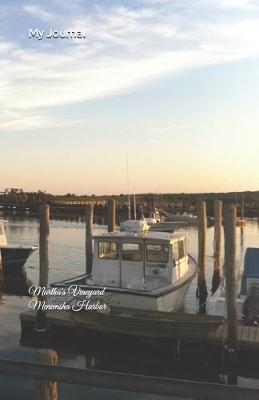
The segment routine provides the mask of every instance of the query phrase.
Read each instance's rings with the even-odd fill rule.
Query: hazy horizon
[[[214,195],[219,194],[227,195],[228,194],[236,194],[251,193],[255,193],[259,192],[259,188],[258,190],[252,190],[254,191],[249,190],[237,191],[215,192],[140,192],[136,193],[132,192],[129,193],[131,197],[136,196],[136,197],[146,195],[163,196],[170,195],[168,196],[175,195],[197,195],[202,194],[200,195],[210,194]],[[124,196],[128,196],[127,192],[102,193],[98,194],[94,193],[75,193],[70,191],[61,193],[49,192],[46,191],[46,194],[56,196],[67,196],[67,195],[83,197],[86,196],[91,197],[93,196],[100,197],[117,196],[115,197]],[[24,188],[13,188],[15,189],[21,189],[26,193],[34,193],[41,192],[41,190],[37,189],[29,191],[30,190],[24,190]]]

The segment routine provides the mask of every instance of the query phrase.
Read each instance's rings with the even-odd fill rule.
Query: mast
[[[134,192],[134,198],[133,196],[134,202],[134,220],[137,220],[136,209],[136,196]]]
[[[244,210],[245,198],[244,194],[242,194],[241,199],[241,218],[243,221],[244,217]]]
[[[127,187],[128,191],[128,218],[130,221],[131,217],[131,208],[130,199],[129,184],[129,171],[128,158],[128,154],[127,156],[127,183],[128,189]]]

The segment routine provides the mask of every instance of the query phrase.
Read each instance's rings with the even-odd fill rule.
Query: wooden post
[[[85,239],[86,253],[86,274],[90,274],[92,271],[92,260],[93,256],[92,239],[92,234],[93,218],[94,210],[93,203],[88,203],[86,209],[86,235]]]
[[[35,380],[35,385],[37,400],[58,400],[58,387],[57,382],[41,380]],[[58,362],[58,355],[56,351],[52,349],[42,348],[44,349],[38,349],[34,351],[33,356],[33,361],[42,364],[46,364],[54,366],[57,366]]]
[[[220,271],[220,267],[221,245],[221,238],[222,216],[222,202],[219,200],[215,200],[214,203],[214,271],[212,279],[212,295],[216,291],[219,286],[221,281]]]
[[[45,204],[41,206],[40,211],[40,250],[39,248],[40,256],[40,266],[39,285],[42,286],[46,286],[48,283],[49,257],[48,259],[48,247],[49,225],[49,206]]]
[[[109,199],[108,202],[108,232],[113,232],[115,231],[115,227],[116,211],[116,200],[114,199]]]
[[[206,264],[206,230],[207,226],[206,215],[206,204],[203,200],[197,203],[198,219],[198,281],[197,294],[196,294],[199,299],[199,313],[206,313],[206,301],[208,292],[207,291],[205,272]]]
[[[2,263],[1,250],[0,253],[0,275],[4,274],[3,273],[3,267]]]
[[[40,227],[39,250],[39,287],[47,287],[48,283],[49,260],[48,255],[48,247],[49,225],[49,206],[45,204],[40,206]],[[45,312],[40,308],[37,312],[37,316],[36,331],[41,332],[46,332],[46,316]],[[44,302],[44,297],[41,293],[38,297],[38,301]]]
[[[226,205],[224,208],[224,225],[225,247],[225,263],[226,297],[227,323],[227,338],[225,348],[227,362],[229,371],[228,376],[228,384],[237,384],[237,357],[238,351],[237,328],[236,299],[236,223],[236,207],[232,205]]]

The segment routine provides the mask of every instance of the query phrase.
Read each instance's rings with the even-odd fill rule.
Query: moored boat
[[[3,270],[4,274],[8,274],[10,272],[13,274],[21,272],[27,260],[31,253],[37,249],[37,246],[21,245],[12,244],[8,244],[5,232],[5,224],[8,222],[4,220],[0,220],[0,247]]]
[[[90,290],[101,291],[105,288],[105,296],[101,299],[110,306],[144,310],[174,312],[178,311],[183,305],[189,287],[197,271],[197,263],[191,256],[187,254],[186,237],[162,232],[148,232],[142,221],[131,220],[126,224],[127,230],[102,234],[94,237],[94,246],[92,268],[92,274],[84,275],[52,284],[53,287],[68,288],[72,286],[85,291]]]

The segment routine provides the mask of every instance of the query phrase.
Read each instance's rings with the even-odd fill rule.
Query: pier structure
[[[24,215],[39,216],[39,205],[46,203],[50,205],[51,209],[51,218],[85,218],[85,207],[89,202],[93,202],[95,210],[94,214],[97,222],[101,223],[101,219],[105,218],[105,223],[107,223],[108,209],[108,200],[116,199],[118,215],[123,219],[127,219],[128,211],[128,202],[127,195],[123,194],[117,195],[105,195],[101,196],[93,195],[77,195],[73,194],[59,195],[52,195],[42,191],[34,192],[25,192],[19,188],[8,188],[0,193],[0,207],[7,213],[15,213],[18,215]],[[183,193],[179,194],[171,193],[156,194],[148,193],[136,195],[137,210],[140,217],[142,206],[147,211],[153,211],[155,207],[166,213],[163,215],[188,212],[197,215],[197,205],[199,201],[206,201],[208,217],[213,217],[214,213],[214,201],[219,200],[229,204],[235,202],[237,209],[237,215],[241,215],[243,218],[259,216],[259,192],[245,192],[243,193],[210,193],[194,194]],[[131,214],[133,215],[133,202],[132,204]]]

